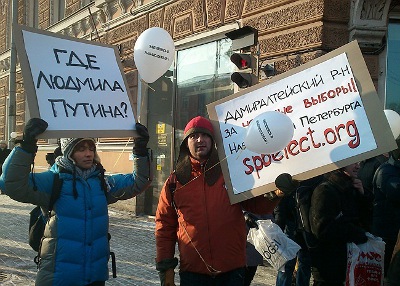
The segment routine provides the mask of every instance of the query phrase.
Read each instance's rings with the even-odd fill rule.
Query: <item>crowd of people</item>
[[[230,203],[216,147],[213,126],[207,118],[198,116],[190,120],[185,127],[176,166],[162,187],[155,218],[156,266],[162,286],[174,286],[177,279],[181,286],[250,286],[259,265],[264,264],[263,258],[247,240],[247,234],[250,228],[258,227],[257,219],[270,219],[280,226],[286,235],[302,247],[295,258],[288,261],[277,273],[276,286],[309,286],[312,276],[313,286],[343,286],[346,281],[347,259],[347,243],[363,244],[367,241],[367,231],[382,238],[385,243],[384,275],[386,285],[400,285],[400,149],[359,163],[355,163],[304,182],[297,182],[288,174],[282,174],[275,179],[276,190],[266,195],[257,196],[236,204]],[[50,169],[41,173],[34,173],[31,169],[37,150],[37,136],[47,130],[47,122],[35,117],[27,122],[21,142],[3,159],[0,188],[14,200],[41,206],[48,220],[40,248],[36,285],[104,285],[108,277],[109,243],[107,206],[119,200],[129,199],[143,192],[151,183],[150,160],[147,148],[149,135],[146,127],[136,122],[138,136],[134,140],[132,152],[134,156],[132,173],[106,176],[93,138],[61,138],[59,150],[46,156]],[[304,184],[313,184],[309,218],[311,230],[317,242],[311,249],[306,242],[299,226],[300,217],[296,209],[296,190]],[[51,211],[47,213],[55,175],[62,180],[60,195]],[[177,244],[179,252],[179,260],[174,251]],[[179,264],[179,279],[174,275]],[[1,151],[7,148],[0,144]]]
[[[296,258],[289,260],[277,274],[276,285],[281,286],[295,285],[300,286],[310,285],[311,277],[315,286],[343,286],[346,281],[348,243],[362,244],[367,241],[367,231],[382,238],[386,242],[384,275],[386,285],[398,285],[400,280],[394,277],[400,271],[397,235],[400,229],[400,208],[398,204],[400,197],[400,164],[399,160],[400,152],[396,150],[360,163],[355,163],[311,179],[313,183],[309,220],[311,228],[317,244],[311,248],[306,244],[299,227],[299,215],[296,211],[295,189],[303,182],[296,182],[289,177],[279,181],[279,175],[275,182],[277,189],[273,195],[256,197],[238,204],[230,205],[215,149],[214,133],[210,120],[199,116],[189,121],[185,128],[176,169],[166,181],[162,189],[156,213],[156,262],[162,285],[174,286],[175,269],[179,263],[180,286],[207,285],[250,285],[258,266],[264,262],[262,258],[252,246],[246,245],[246,234],[249,227],[257,227],[256,219],[271,219],[277,223],[287,235],[301,246]],[[179,261],[175,256],[175,247],[177,243],[179,251]]]

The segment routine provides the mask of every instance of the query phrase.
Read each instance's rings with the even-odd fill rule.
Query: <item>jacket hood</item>
[[[212,140],[212,147],[209,154],[209,157],[205,164],[205,180],[209,186],[213,185],[218,179],[222,172],[219,162],[218,154],[215,145],[214,135],[214,131],[211,122],[207,119],[201,116],[197,116],[188,122],[184,130],[184,138],[180,146],[180,149],[176,167],[176,176],[178,181],[183,185],[187,184],[190,181],[192,169],[190,152],[187,146],[187,139],[191,134],[196,133],[204,133],[210,136]]]

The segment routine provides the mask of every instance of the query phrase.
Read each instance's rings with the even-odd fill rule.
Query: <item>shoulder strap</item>
[[[168,187],[169,191],[171,195],[171,204],[177,211],[177,208],[174,199],[174,193],[176,190],[176,183],[177,181],[175,171],[171,173],[168,179],[169,182]]]
[[[50,214],[56,201],[59,197],[60,195],[63,182],[63,180],[59,178],[59,173],[55,173],[54,176],[53,184],[52,189],[48,210],[49,214]]]

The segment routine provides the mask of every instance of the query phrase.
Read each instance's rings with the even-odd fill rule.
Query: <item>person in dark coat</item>
[[[8,147],[6,142],[5,140],[1,140],[0,143],[0,176],[2,173],[2,166],[5,160],[8,156],[10,154],[11,150],[6,147]],[[4,191],[0,190],[0,194],[3,194],[3,192]]]
[[[395,246],[394,249],[390,264],[388,268],[387,275],[385,281],[385,286],[397,286],[400,280],[400,232],[399,230],[397,241]]]
[[[358,178],[362,181],[363,185],[364,188],[371,192],[373,192],[373,178],[375,173],[379,166],[386,162],[389,158],[389,154],[388,153],[384,153],[384,154],[379,155],[365,160],[361,162],[360,163],[360,168],[358,172]]]
[[[54,151],[54,152],[46,154],[46,160],[49,165],[50,169],[54,164],[55,162],[57,157],[62,156],[62,153],[61,148],[59,145]]]
[[[265,210],[265,214],[261,215],[256,215],[246,211],[244,211],[244,215],[248,230],[254,227],[258,228],[256,221],[259,220],[270,220],[274,221],[274,209],[276,209],[281,199],[292,195],[298,186],[298,182],[292,178],[290,174],[286,173],[282,173],[276,178],[275,183],[278,189],[272,192],[267,193],[265,196],[271,201],[270,208]],[[245,273],[244,286],[250,286],[259,265],[263,265],[264,259],[262,255],[257,251],[255,247],[251,242],[247,241],[246,246],[246,264]]]
[[[398,233],[400,229],[400,160],[400,148],[390,152],[390,157],[387,162],[381,165],[377,170],[373,181],[374,191],[374,200],[373,213],[372,228],[371,232],[375,235],[381,237],[385,243],[385,260],[384,262],[385,278],[387,273],[394,247],[396,243]],[[400,140],[397,140],[399,146]]]
[[[2,172],[1,167],[1,166],[4,162],[8,155],[10,154],[11,150],[9,149],[8,148],[6,141],[2,140],[0,142],[0,176]]]
[[[283,270],[278,272],[276,282],[276,286],[288,286],[292,285],[292,281],[295,270],[296,262],[298,262],[298,269],[296,273],[296,281],[295,285],[300,286],[309,285],[311,274],[311,260],[309,252],[302,235],[298,230],[298,218],[296,208],[295,192],[281,199],[274,211],[275,221],[281,228],[284,233],[291,239],[301,246],[301,248],[296,257],[286,263]]]
[[[276,286],[292,286],[290,285],[302,286],[309,285],[311,276],[311,258],[308,245],[304,237],[304,232],[301,215],[299,214],[298,207],[299,200],[306,194],[303,192],[312,192],[314,188],[320,184],[323,179],[323,174],[315,177],[299,182],[295,191],[283,198],[274,210],[275,221],[281,228],[284,233],[291,239],[301,246],[301,248],[294,259],[291,260],[286,263],[283,270],[278,272],[276,282]],[[297,262],[297,272],[295,270]]]
[[[311,255],[312,271],[314,282],[313,286],[343,286],[346,279],[347,259],[347,243],[352,242],[356,244],[361,244],[367,241],[365,230],[368,226],[368,216],[365,214],[370,210],[373,198],[369,192],[365,192],[361,181],[357,177],[357,173],[360,165],[356,163],[326,174],[324,180],[314,191],[312,196],[310,212],[310,220],[312,232],[318,238],[318,244],[316,248],[310,250]]]

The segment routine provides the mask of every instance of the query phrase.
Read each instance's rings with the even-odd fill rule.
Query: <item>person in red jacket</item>
[[[155,232],[157,256],[156,261],[156,267],[160,275],[161,285],[174,286],[174,269],[178,263],[178,259],[174,257],[176,243],[178,243],[180,259],[180,285],[184,286],[231,285],[229,286],[243,285],[246,265],[246,225],[242,210],[247,210],[257,214],[271,213],[278,202],[279,198],[271,200],[263,196],[259,196],[241,203],[231,205],[225,185],[214,141],[214,132],[211,122],[206,118],[199,116],[189,121],[184,130],[184,138],[181,144],[175,172],[166,181],[161,192],[156,213],[156,227]],[[174,190],[169,190],[175,183]]]

